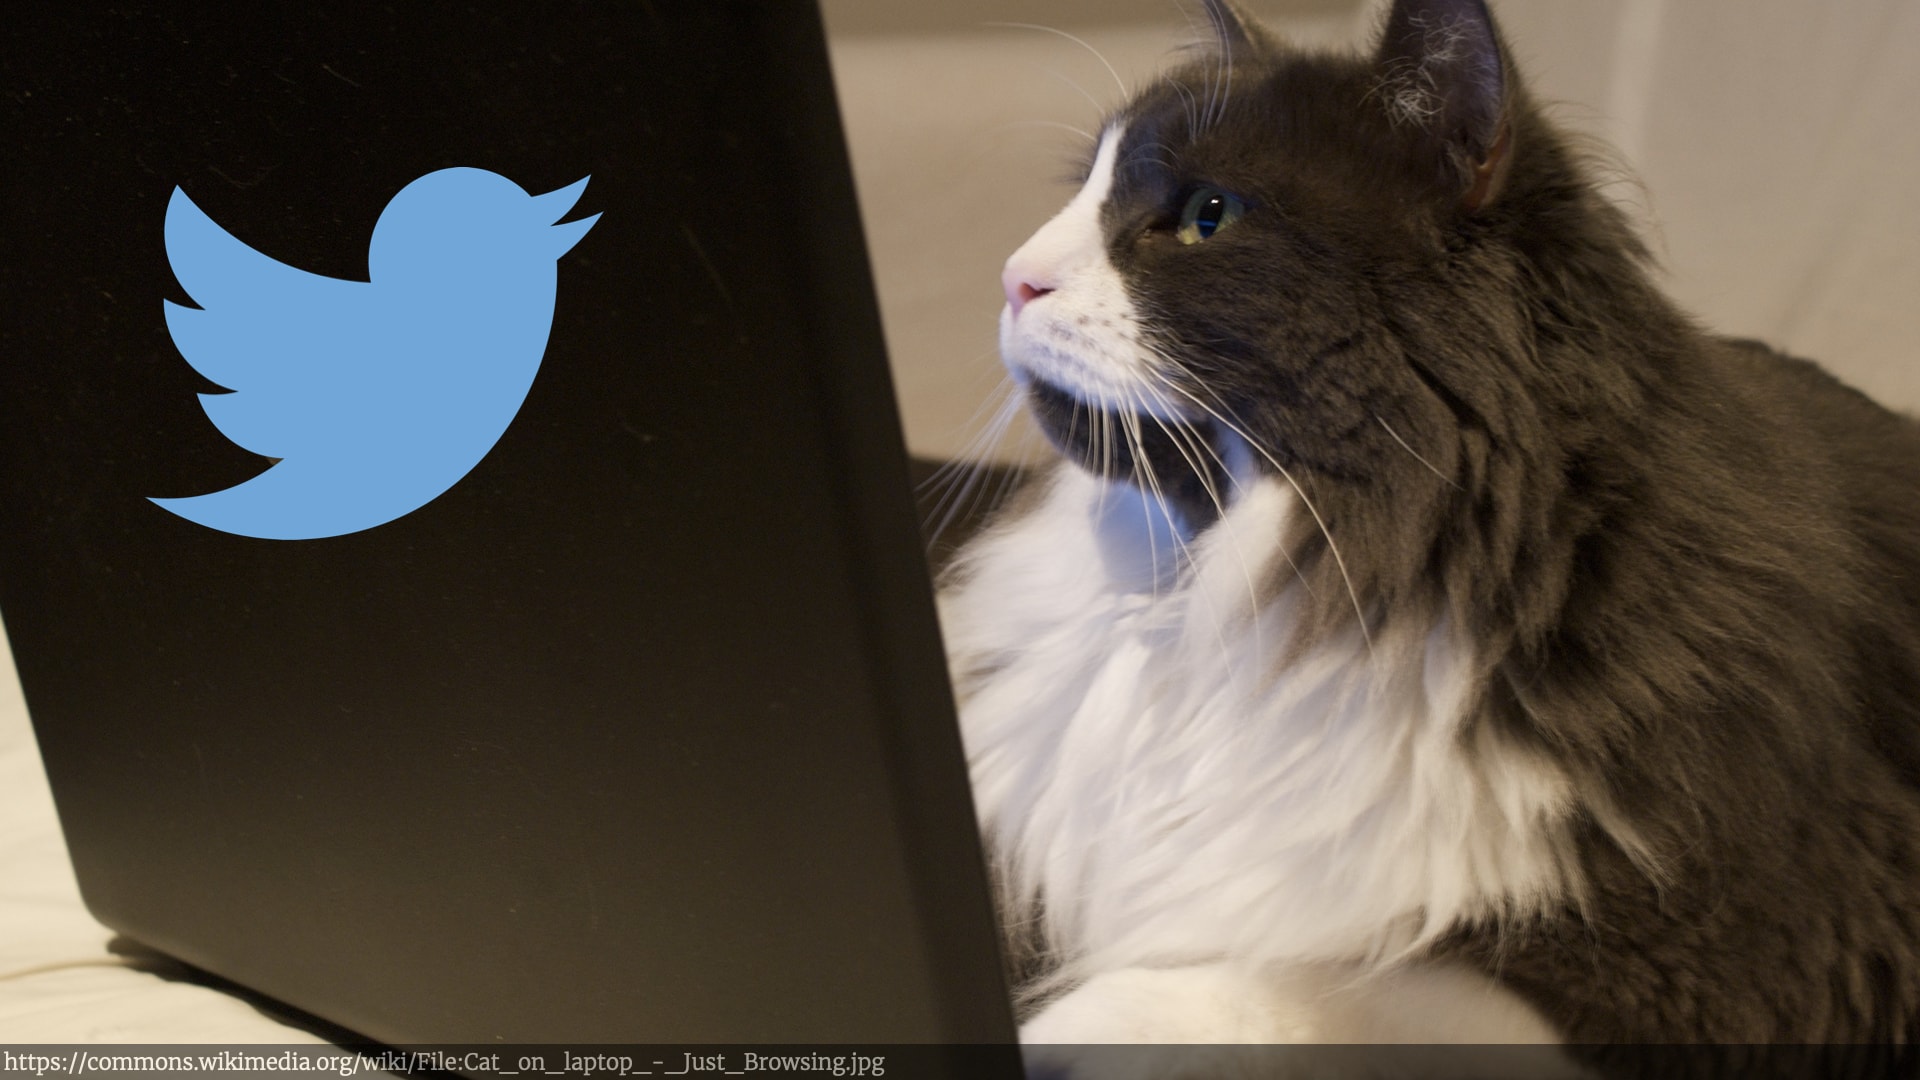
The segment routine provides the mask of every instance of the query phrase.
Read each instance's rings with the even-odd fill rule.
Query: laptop
[[[607,5],[355,3],[295,5],[45,5],[13,15],[0,55],[7,90],[0,282],[0,604],[84,898],[102,923],[137,941],[382,1044],[1004,1044],[1014,1038],[988,891],[819,19],[811,5],[663,0]],[[1019,1075],[1013,1051],[917,1072]]]

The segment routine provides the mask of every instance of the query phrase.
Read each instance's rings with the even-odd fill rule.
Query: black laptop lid
[[[640,0],[607,4],[45,5],[13,13],[5,36],[0,297],[0,602],[86,901],[111,928],[386,1042],[996,1041],[1011,1034],[957,738],[817,13],[793,3]],[[259,539],[155,502],[221,492],[323,452],[332,415],[402,481],[435,446],[380,443],[384,424],[437,426],[498,375],[439,356],[424,377],[412,358],[437,346],[428,300],[402,348],[362,324],[375,226],[398,192],[444,169],[472,170],[478,230],[523,201],[591,180],[502,230],[560,237],[544,266],[551,337],[502,434],[452,486],[389,521],[315,539]],[[463,310],[456,339],[478,354],[538,321],[540,271]],[[487,288],[494,248],[444,223],[393,244],[473,243],[437,265]],[[250,349],[276,340],[320,372],[261,391]],[[198,394],[257,395],[224,424]],[[524,302],[537,314],[491,323],[496,307]],[[247,304],[284,307],[238,328]]]

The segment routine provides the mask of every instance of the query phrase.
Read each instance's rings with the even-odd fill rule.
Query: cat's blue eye
[[[1202,187],[1193,192],[1183,209],[1175,235],[1182,243],[1193,244],[1208,239],[1240,218],[1245,210],[1244,201],[1235,196],[1212,187]]]

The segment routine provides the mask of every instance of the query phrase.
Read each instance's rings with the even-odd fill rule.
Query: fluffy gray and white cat
[[[1399,0],[1369,56],[1300,53],[1220,0],[1207,0],[1218,41],[1107,117],[1078,193],[1006,263],[1001,352],[1063,461],[1023,491],[946,575],[940,599],[975,787],[1029,1008],[1022,1036],[1032,1042],[1912,1043],[1920,1026],[1920,429],[1804,362],[1703,331],[1656,290],[1645,250],[1523,86],[1480,0]]]

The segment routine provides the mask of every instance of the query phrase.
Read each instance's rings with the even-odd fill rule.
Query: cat
[[[1541,1042],[1577,1069],[1608,1065],[1607,1044],[1910,1044],[1920,1037],[1920,428],[1802,360],[1704,331],[1662,295],[1627,217],[1597,191],[1593,164],[1529,96],[1491,13],[1480,0],[1397,0],[1369,55],[1303,53],[1223,0],[1205,0],[1215,41],[1105,119],[1076,195],[1005,263],[1001,355],[1060,460],[1016,495],[943,575],[939,601],[977,802],[1020,983],[1023,1042],[1059,1043]]]

